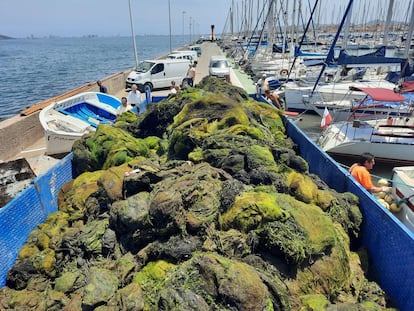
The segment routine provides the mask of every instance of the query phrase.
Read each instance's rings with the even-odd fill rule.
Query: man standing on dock
[[[108,90],[106,86],[105,87],[99,79],[97,82],[97,84],[99,87],[99,92],[104,93],[108,93]]]
[[[263,73],[261,77],[256,84],[256,97],[260,97],[266,90],[269,90],[269,84],[267,80],[267,75]]]
[[[136,109],[136,113],[139,113],[139,105],[141,102],[141,93],[138,89],[136,84],[132,84],[131,89],[131,90],[128,94],[127,101],[133,108],[134,112]]]
[[[186,78],[188,85],[192,87],[194,86],[195,74],[195,66],[191,64],[189,64],[189,68],[187,72]]]

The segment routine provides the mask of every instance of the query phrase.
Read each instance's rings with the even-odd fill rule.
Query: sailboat
[[[365,99],[367,103],[363,100],[358,106],[354,108],[345,121],[333,123],[327,127],[317,141],[317,143],[322,149],[330,154],[338,156],[357,156],[365,152],[370,152],[378,159],[389,162],[402,163],[405,165],[414,165],[414,159],[413,155],[414,145],[414,106],[410,105],[407,110],[402,111],[398,114],[398,106],[405,102],[404,96],[391,90],[380,88],[359,88],[358,90],[367,93]],[[371,114],[361,114],[363,107],[371,111]],[[387,105],[395,104],[395,108]],[[366,120],[367,115],[371,118]]]

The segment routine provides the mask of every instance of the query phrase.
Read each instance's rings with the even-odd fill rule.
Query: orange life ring
[[[287,75],[288,74],[288,70],[287,69],[283,69],[280,71],[280,75]]]

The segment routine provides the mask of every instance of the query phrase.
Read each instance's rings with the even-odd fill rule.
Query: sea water
[[[22,110],[37,103],[71,90],[84,84],[101,79],[112,74],[135,67],[135,60],[133,42],[131,37],[80,37],[76,38],[53,38],[0,40],[0,121],[17,114]],[[155,58],[170,51],[170,36],[136,36],[138,60]],[[171,36],[171,49],[175,49],[189,42],[188,36]]]

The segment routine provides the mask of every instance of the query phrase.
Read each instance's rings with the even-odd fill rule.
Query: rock
[[[116,293],[118,286],[118,280],[115,274],[109,270],[100,268],[92,268],[90,272],[90,276],[84,289],[82,301],[83,306],[91,308],[95,308],[100,305],[110,300]]]

